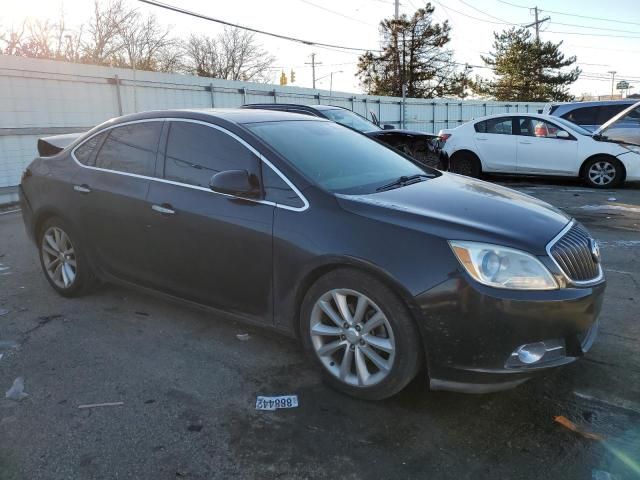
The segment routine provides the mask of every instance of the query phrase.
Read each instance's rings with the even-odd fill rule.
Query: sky
[[[611,91],[611,71],[616,71],[615,82],[626,79],[633,87],[629,93],[640,93],[640,11],[637,0],[536,0],[451,0],[431,0],[436,8],[434,16],[439,23],[448,20],[452,28],[450,46],[454,52],[456,62],[482,66],[480,55],[490,52],[493,41],[493,32],[532,22],[534,18],[531,7],[538,5],[540,18],[551,17],[541,27],[541,40],[563,41],[562,51],[568,56],[577,55],[578,66],[585,72],[571,88],[571,93],[578,96],[584,93],[607,96]],[[394,14],[394,1],[388,0],[162,0],[166,3],[238,24],[312,41],[366,49],[379,49],[378,23]],[[295,86],[312,87],[311,53],[316,53],[316,87],[329,90],[330,72],[334,72],[332,90],[358,93],[362,91],[355,73],[359,53],[299,44],[256,34],[256,39],[277,58],[272,80],[276,83],[282,69],[288,74],[292,68],[296,74]],[[0,26],[18,25],[24,17],[56,20],[62,5],[68,24],[78,25],[90,18],[93,0],[27,0],[6,2],[0,13]],[[141,11],[155,14],[161,23],[171,26],[174,35],[187,37],[191,32],[214,35],[223,30],[221,25],[161,9],[132,0],[127,0]],[[400,0],[400,13],[411,14],[424,3],[419,0]],[[487,69],[475,67],[473,73],[488,77],[492,73]]]

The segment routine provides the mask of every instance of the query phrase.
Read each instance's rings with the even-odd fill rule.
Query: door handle
[[[477,137],[476,140],[480,141],[484,141],[488,140],[488,138],[482,137]]]
[[[91,189],[85,184],[81,184],[83,185],[74,185],[73,187],[74,191],[84,194],[87,194],[91,192]]]
[[[524,145],[528,145],[533,143],[529,141],[528,141],[520,141],[519,143]]]
[[[175,214],[175,210],[171,207],[171,205],[164,203],[166,204],[158,205],[154,204],[151,208],[155,211],[160,213],[164,215],[171,215]]]

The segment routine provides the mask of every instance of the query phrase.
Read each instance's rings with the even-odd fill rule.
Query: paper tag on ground
[[[298,407],[298,399],[297,395],[287,395],[283,396],[268,397],[264,396],[258,396],[256,402],[256,410],[267,410],[271,411],[282,408],[294,408]]]

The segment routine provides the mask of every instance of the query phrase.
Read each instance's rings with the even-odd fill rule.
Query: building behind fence
[[[452,128],[475,117],[502,112],[536,112],[544,106],[539,103],[515,103],[427,99],[384,97],[318,90],[288,86],[280,86],[214,79],[203,77],[159,73],[0,55],[0,204],[9,196],[15,199],[15,187],[19,182],[22,170],[36,155],[36,141],[39,136],[85,131],[110,118],[139,111],[175,108],[234,108],[246,103],[266,103],[330,104],[350,109],[369,119],[375,114],[381,122],[399,127],[432,133],[444,128]]]

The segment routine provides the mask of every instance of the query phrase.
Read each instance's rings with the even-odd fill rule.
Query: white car
[[[640,124],[630,137],[628,128],[624,138],[617,139],[614,134],[616,123],[637,117],[640,110],[640,101],[607,122],[596,132],[592,133],[564,119],[549,115],[521,113],[515,114],[501,114],[478,118],[453,129],[441,130],[439,134],[441,145],[441,163],[452,172],[476,177],[483,173],[497,173],[580,177],[590,186],[598,188],[611,188],[625,181],[640,181]],[[607,136],[608,130],[612,132],[611,138]]]

